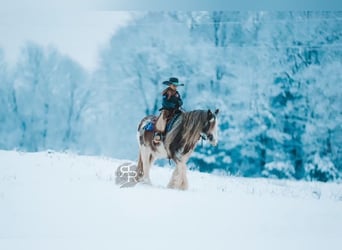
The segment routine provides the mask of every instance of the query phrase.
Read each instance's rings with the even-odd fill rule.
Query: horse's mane
[[[171,130],[167,135],[165,142],[165,145],[169,154],[169,157],[175,160],[178,160],[177,153],[185,154],[194,148],[200,137],[200,133],[202,132],[205,125],[208,120],[208,111],[202,110],[193,110],[195,111],[186,112],[182,113],[173,126]]]

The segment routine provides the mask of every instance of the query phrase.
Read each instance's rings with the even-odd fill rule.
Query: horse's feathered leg
[[[168,185],[168,188],[172,188],[184,190],[188,189],[187,171],[187,168],[186,163],[190,155],[190,152],[182,157],[180,161],[176,161],[176,167],[173,173],[170,181]]]
[[[141,151],[139,148],[139,157],[136,172],[137,170],[137,180],[140,181],[142,180],[144,172],[143,169],[143,163],[141,157]]]
[[[184,169],[183,176],[180,188],[182,190],[186,190],[188,189],[188,185],[187,170],[187,166],[184,162],[184,167],[183,167]]]
[[[145,146],[142,146],[140,149],[140,156],[142,161],[143,169],[143,178],[142,178],[144,183],[150,184],[151,183],[150,176],[149,172],[150,174],[151,161],[153,160],[152,155],[149,148]]]
[[[188,183],[186,175],[186,165],[182,163],[178,162],[180,163],[177,163],[175,170],[174,170],[170,181],[168,185],[168,188],[178,189],[185,190],[188,188]]]

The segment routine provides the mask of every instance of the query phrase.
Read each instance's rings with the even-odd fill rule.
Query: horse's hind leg
[[[150,171],[151,163],[153,162],[154,158],[152,155],[151,151],[146,147],[144,146],[142,146],[140,150],[139,159],[141,160],[143,172],[143,176],[142,178],[143,182],[149,184],[151,183],[150,176]]]
[[[143,165],[141,153],[141,149],[139,149],[139,157],[136,172],[137,170],[137,178],[136,176],[137,180],[136,178],[137,181],[141,181],[143,177],[144,174]]]

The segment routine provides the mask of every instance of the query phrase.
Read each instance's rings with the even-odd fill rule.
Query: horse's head
[[[205,124],[202,132],[202,136],[206,139],[208,139],[210,144],[214,146],[216,146],[218,142],[218,127],[217,114],[219,113],[219,109],[216,109],[214,113],[209,110],[208,111],[207,116],[207,120]]]

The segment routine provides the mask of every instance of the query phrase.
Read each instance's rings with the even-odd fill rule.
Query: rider
[[[164,132],[165,132],[165,128],[168,120],[172,118],[174,114],[181,112],[180,108],[182,107],[183,102],[179,93],[177,90],[178,85],[179,86],[184,86],[184,84],[180,83],[179,82],[178,78],[172,77],[167,81],[165,81],[162,83],[169,86],[162,92],[162,108],[160,109],[161,113],[157,119],[155,129],[156,127],[156,131],[154,135],[153,141],[157,144],[161,141],[161,137]]]

